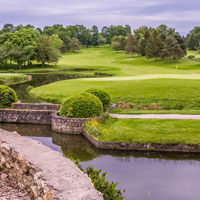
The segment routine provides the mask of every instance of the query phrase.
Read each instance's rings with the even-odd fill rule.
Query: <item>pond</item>
[[[125,200],[200,200],[200,194],[199,188],[200,178],[200,154],[176,153],[163,153],[149,152],[127,151],[116,151],[98,150],[83,137],[85,136],[65,135],[52,131],[51,126],[45,125],[16,124],[0,123],[0,128],[10,131],[16,131],[22,135],[39,141],[54,150],[61,152],[65,156],[80,160],[84,169],[89,165],[93,164],[96,169],[102,169],[102,172],[108,171],[107,178],[111,181],[120,183],[117,187],[119,189],[125,190]],[[74,75],[59,74],[57,75],[33,76],[33,80],[29,82],[10,86],[16,91],[19,100],[25,103],[35,103],[40,101],[29,96],[26,90],[29,85],[35,87],[61,80],[75,78]]]
[[[196,200],[200,199],[199,183],[200,181],[200,154],[178,153],[160,153],[152,152],[124,151],[98,150],[83,137],[85,136],[68,135],[57,133],[51,130],[51,126],[45,125],[16,124],[0,123],[0,128],[10,131],[16,131],[22,135],[39,141],[54,150],[61,152],[65,156],[80,160],[84,169],[89,165],[93,164],[96,169],[102,169],[102,172],[108,171],[107,178],[111,181],[120,183],[117,187],[119,189],[125,189],[125,200],[189,200],[187,199]]]

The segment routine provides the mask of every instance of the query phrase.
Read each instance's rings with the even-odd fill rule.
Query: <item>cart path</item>
[[[139,119],[187,119],[200,120],[200,115],[192,115],[176,114],[140,114],[136,115],[130,114],[109,114],[113,117],[123,119],[130,119],[134,118]]]

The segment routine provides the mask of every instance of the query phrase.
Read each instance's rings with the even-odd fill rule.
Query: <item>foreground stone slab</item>
[[[8,132],[0,129],[0,168],[7,173],[8,173],[10,178],[14,178],[17,182],[20,188],[31,193],[33,199],[42,200],[103,200],[102,194],[96,190],[88,177],[70,160],[65,158],[58,152],[54,151],[37,141],[27,138],[21,136],[15,132]]]

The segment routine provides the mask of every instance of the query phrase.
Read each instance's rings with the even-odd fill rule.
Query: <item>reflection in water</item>
[[[18,99],[22,101],[24,103],[36,103],[41,101],[36,98],[29,96],[28,92],[26,91],[29,85],[30,86],[37,87],[51,83],[62,80],[71,79],[77,78],[78,76],[77,75],[69,74],[56,74],[52,75],[33,75],[33,77],[31,81],[25,83],[21,83],[9,86],[16,92]]]
[[[200,181],[200,154],[198,153],[168,153],[150,152],[126,151],[98,150],[86,140],[83,136],[73,135],[67,135],[53,132],[49,125],[36,125],[0,123],[0,128],[10,131],[15,131],[24,136],[30,137],[41,142],[45,145],[57,151],[61,152],[65,156],[81,160],[83,168],[93,164],[96,169],[102,168],[103,172],[108,171],[107,177],[110,181],[119,182],[118,189],[126,189],[125,196],[126,196],[125,200],[189,200],[187,199],[196,200],[200,199],[199,185]]]

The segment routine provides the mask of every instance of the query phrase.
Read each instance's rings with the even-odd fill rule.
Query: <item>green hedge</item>
[[[111,103],[111,97],[109,93],[104,89],[96,88],[90,88],[86,90],[85,91],[85,92],[90,93],[94,95],[99,98],[103,105],[103,111],[105,112],[107,108]]]
[[[101,101],[95,96],[91,94],[87,93],[80,93],[82,94],[75,95],[67,98],[62,104],[60,108],[60,112],[59,115],[63,117],[76,118],[89,118],[96,117],[102,115],[103,111],[103,107]]]
[[[0,108],[6,108],[11,107],[11,103],[17,102],[18,101],[17,96],[14,90],[7,86],[0,85]]]

